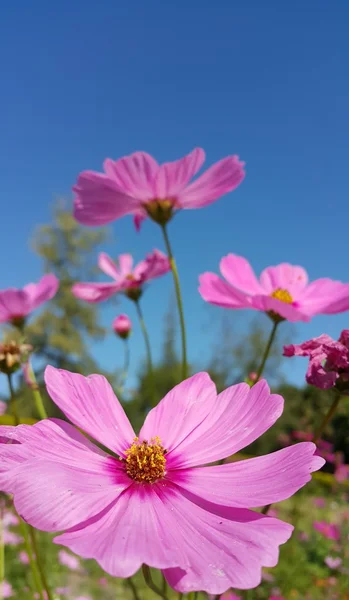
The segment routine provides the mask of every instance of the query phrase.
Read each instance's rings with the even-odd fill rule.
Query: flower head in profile
[[[241,256],[230,254],[220,260],[220,270],[224,280],[214,273],[206,272],[200,276],[200,282],[199,291],[204,300],[212,304],[231,309],[252,309],[265,312],[275,321],[287,320],[292,322],[301,321],[308,321],[313,317],[319,314],[331,314],[343,312],[349,309],[349,285],[329,279],[319,279],[309,283],[306,271],[301,267],[283,263],[273,267],[268,267],[263,271],[258,279],[248,261]]]
[[[334,340],[329,336],[325,334],[311,340],[305,342],[299,345],[291,345],[285,346],[283,354],[288,357],[296,356],[309,357],[309,363],[306,375],[306,381],[310,384],[322,389],[328,389],[335,387],[343,394],[349,394],[349,330],[343,330],[338,341]]]
[[[80,174],[73,190],[75,194],[74,213],[76,220],[85,225],[94,226],[107,224],[128,214],[133,214],[136,227],[147,217],[162,225],[166,224],[177,210],[199,208],[211,204],[223,195],[235,189],[244,179],[244,165],[237,156],[229,156],[216,163],[194,181],[190,182],[204,164],[205,152],[200,148],[195,148],[191,153],[178,160],[159,165],[153,157],[144,152],[136,152],[119,160],[105,159],[104,164],[104,173],[85,171]]]
[[[29,283],[23,289],[11,288],[0,290],[0,322],[9,322],[16,326],[20,327],[24,324],[26,317],[30,314],[37,308],[45,302],[53,298],[58,290],[59,282],[55,275],[48,274],[43,276],[38,283]]]
[[[300,443],[265,456],[214,466],[207,466],[233,454],[250,444],[272,426],[283,411],[283,397],[271,393],[266,382],[260,380],[252,389],[245,383],[234,385],[218,395],[214,384],[206,373],[199,373],[177,385],[147,416],[138,437],[106,379],[98,374],[87,377],[47,366],[45,380],[50,396],[71,422],[114,453],[109,455],[89,440],[74,426],[57,419],[44,420],[32,426],[0,427],[0,437],[17,443],[0,444],[0,482],[3,490],[13,494],[16,510],[27,522],[39,529],[52,532],[63,531],[54,541],[80,556],[96,560],[106,572],[115,577],[130,577],[144,564],[160,569],[171,586],[182,593],[203,590],[210,594],[221,594],[232,587],[244,589],[255,587],[261,582],[261,568],[276,566],[278,559],[278,547],[290,538],[292,525],[248,509],[287,499],[310,480],[312,471],[321,468],[325,460],[314,455],[315,444]]]
[[[10,375],[16,371],[24,364],[28,362],[30,353],[33,349],[31,345],[27,344],[19,343],[15,341],[6,342],[0,343],[0,372]]]
[[[132,328],[132,323],[128,316],[125,314],[121,314],[115,318],[112,325],[114,330],[117,335],[123,339],[127,339],[129,336],[131,332]]]
[[[328,539],[338,541],[340,538],[340,531],[337,525],[323,521],[314,521],[313,524],[314,529],[320,533],[325,537]]]
[[[168,257],[160,251],[155,249],[152,253],[148,254],[146,258],[133,267],[133,257],[129,254],[123,254],[118,257],[117,265],[106,253],[100,253],[98,260],[98,266],[103,272],[114,280],[112,283],[78,283],[74,284],[72,291],[75,296],[90,303],[95,303],[103,301],[118,293],[123,293],[133,300],[137,300],[142,293],[144,284],[169,272],[171,268]]]

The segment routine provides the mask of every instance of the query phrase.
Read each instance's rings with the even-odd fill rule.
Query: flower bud
[[[116,334],[123,339],[127,339],[129,336],[131,332],[132,326],[132,324],[128,316],[124,314],[120,315],[114,319],[113,324],[113,328]]]

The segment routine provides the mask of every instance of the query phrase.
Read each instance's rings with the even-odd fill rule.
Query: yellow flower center
[[[293,298],[287,290],[279,288],[277,288],[271,295],[271,297],[275,298],[285,303],[290,304],[293,302]]]
[[[126,472],[129,477],[140,483],[154,483],[165,476],[166,470],[166,459],[165,457],[166,451],[162,445],[160,438],[156,437],[151,439],[149,443],[146,439],[142,442],[136,437],[133,444],[125,451],[126,457],[125,461],[126,467]]]
[[[155,199],[145,203],[143,205],[148,215],[152,220],[161,225],[164,225],[172,218],[174,205],[174,201],[170,199]]]

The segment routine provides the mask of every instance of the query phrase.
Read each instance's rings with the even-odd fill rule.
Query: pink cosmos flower
[[[169,584],[175,589],[184,593],[200,590],[213,594],[223,593],[231,587],[246,589],[257,586],[261,580],[261,566],[274,567],[278,560],[278,546],[288,540],[294,527],[282,521],[248,509],[287,499],[310,480],[310,473],[323,465],[324,459],[314,456],[315,444],[304,442],[261,457],[215,466],[203,466],[227,457],[247,446],[272,426],[283,412],[282,396],[271,393],[264,379],[251,388],[245,383],[232,386],[217,396],[215,385],[206,373],[200,373],[180,383],[149,413],[137,439],[122,407],[105,378],[97,375],[87,377],[47,366],[45,380],[49,394],[70,421],[113,452],[114,456],[105,453],[67,422],[55,419],[44,420],[32,426],[0,427],[0,436],[18,443],[0,444],[2,490],[14,495],[16,510],[31,525],[45,531],[66,531],[54,540],[84,558],[95,558],[106,572],[115,577],[130,577],[143,563],[162,570]]]
[[[199,291],[204,300],[212,304],[231,309],[245,309],[249,308],[266,312],[274,319],[281,320],[285,319],[292,322],[301,321],[308,321],[314,316],[321,314],[330,314],[343,312],[349,309],[349,285],[329,279],[318,279],[309,284],[306,271],[301,266],[295,266],[285,263],[264,269],[258,280],[246,258],[233,254],[229,254],[221,259],[220,270],[224,280],[214,273],[206,272],[200,276],[200,282]]]
[[[342,562],[342,560],[340,557],[336,557],[328,556],[326,557],[325,557],[324,561],[327,566],[332,569],[337,569],[341,566]]]
[[[73,286],[72,291],[75,296],[90,303],[100,302],[109,298],[114,294],[122,292],[129,296],[132,299],[137,299],[141,293],[143,285],[147,282],[155,278],[162,276],[171,270],[170,262],[167,256],[160,251],[155,249],[152,253],[147,255],[145,259],[133,267],[133,257],[129,254],[123,254],[118,257],[118,265],[116,265],[108,255],[104,253],[99,254],[98,266],[103,272],[115,280],[111,283],[78,283]]]
[[[58,554],[58,559],[61,565],[63,565],[67,567],[71,570],[76,570],[74,571],[80,570],[81,566],[80,561],[77,557],[69,553],[64,550],[61,550]]]
[[[8,598],[13,597],[13,590],[12,585],[5,580],[1,583],[0,584],[0,598]]]
[[[177,210],[199,208],[211,204],[223,195],[235,189],[245,177],[244,166],[237,156],[228,156],[210,167],[204,174],[191,183],[190,181],[203,165],[206,153],[200,148],[195,148],[190,154],[176,161],[159,165],[155,159],[145,152],[137,152],[116,161],[107,158],[104,163],[104,173],[85,171],[81,173],[73,189],[75,193],[74,214],[76,220],[85,225],[94,226],[107,224],[128,214],[133,214],[136,227],[148,216],[160,224],[165,224]]]
[[[325,537],[332,540],[338,541],[340,538],[340,531],[338,527],[334,524],[328,523],[324,521],[314,521],[313,523],[313,527]]]
[[[20,551],[18,556],[19,560],[22,564],[28,565],[30,561],[29,558],[28,554],[24,551]]]
[[[21,325],[27,316],[42,304],[55,296],[59,286],[59,282],[55,275],[48,274],[43,276],[38,283],[29,283],[23,289],[11,288],[0,291],[0,322],[10,322],[16,325]]]
[[[124,339],[128,338],[130,333],[132,329],[132,323],[128,316],[125,314],[121,314],[115,318],[112,325],[115,332],[118,336]]]
[[[338,341],[333,340],[330,336],[324,334],[298,345],[293,345],[285,346],[283,354],[288,357],[295,356],[304,356],[309,357],[309,364],[306,376],[307,382],[321,389],[328,389],[335,386],[343,393],[349,393],[349,330],[343,330]]]

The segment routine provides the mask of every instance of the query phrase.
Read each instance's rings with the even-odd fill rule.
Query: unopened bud
[[[123,314],[120,315],[114,319],[113,324],[113,328],[116,334],[123,339],[127,339],[128,338],[130,334],[132,329],[132,325],[131,321],[127,315]]]

